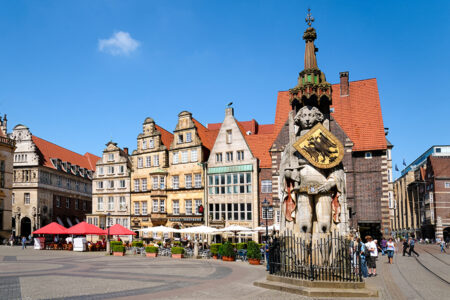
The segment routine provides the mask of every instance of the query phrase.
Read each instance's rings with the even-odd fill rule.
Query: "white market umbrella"
[[[200,226],[190,227],[179,230],[179,233],[186,233],[203,234],[211,234],[217,232],[217,229],[215,228],[210,227],[202,225]]]
[[[144,233],[155,232],[160,233],[158,232],[167,233],[177,233],[181,231],[177,229],[164,226],[157,226],[155,227],[150,227],[137,230],[140,231]]]
[[[220,232],[230,232],[234,233],[234,238],[236,238],[236,234],[239,232],[245,232],[252,231],[252,229],[245,227],[237,225],[231,225],[224,228],[217,230]]]
[[[278,224],[273,224],[275,225],[268,226],[268,231],[274,231],[272,230],[279,231],[280,229],[280,225]],[[255,228],[254,227],[254,231],[263,232],[267,231],[265,226],[260,226]]]

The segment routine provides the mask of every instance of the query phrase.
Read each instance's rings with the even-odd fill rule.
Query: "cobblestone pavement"
[[[95,252],[85,253],[61,251],[39,251],[31,249],[22,250],[18,247],[0,246],[0,299],[167,299],[311,299],[306,297],[268,290],[253,286],[253,281],[263,281],[266,274],[263,266],[252,266],[245,262],[224,262],[216,260],[195,260],[191,259],[175,260],[165,257],[152,258],[130,255],[123,257],[105,256],[104,252]],[[432,246],[419,245],[417,249],[420,254],[420,258],[395,256],[393,265],[387,264],[387,256],[381,256],[377,264],[378,276],[366,279],[369,287],[379,289],[381,299],[447,299],[450,285],[435,275],[445,278],[449,275],[450,255],[441,253]]]

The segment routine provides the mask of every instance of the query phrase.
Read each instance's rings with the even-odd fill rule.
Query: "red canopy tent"
[[[105,230],[99,228],[94,225],[86,223],[87,222],[81,222],[67,229],[66,234],[79,235],[104,235],[106,234]]]
[[[68,234],[67,231],[68,229],[62,226],[55,222],[53,222],[33,232],[33,234]]]
[[[109,228],[109,235],[113,236],[114,235],[136,235],[136,233],[126,228],[119,224],[115,224]],[[108,230],[105,230],[106,233],[108,233]]]

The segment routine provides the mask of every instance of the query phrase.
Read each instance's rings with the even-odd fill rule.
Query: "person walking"
[[[378,251],[377,246],[372,237],[367,235],[366,239],[368,242],[364,245],[368,248],[370,255],[369,253],[368,261],[367,261],[369,277],[376,276],[377,276],[376,271],[376,260],[378,255]]]
[[[445,252],[446,254],[445,246],[446,248],[446,243],[443,239],[440,244],[441,248],[441,253]]]
[[[391,264],[393,263],[393,258],[395,250],[395,244],[392,238],[389,238],[389,239],[386,244],[386,250],[388,257],[388,263]]]
[[[408,240],[407,242],[406,238],[403,238],[403,255],[404,257],[407,252],[407,250],[409,247]]]
[[[366,258],[369,254],[365,245],[358,236],[357,240],[358,246],[358,252],[360,256],[360,261],[361,273],[364,278],[367,278],[368,276],[367,260]]]
[[[25,236],[22,236],[21,242],[22,244],[22,249],[23,251],[26,247],[26,242],[27,240]]]
[[[387,242],[385,238],[383,237],[381,241],[381,245],[382,255],[384,256],[386,253],[387,246]]]
[[[408,255],[411,256],[411,253],[413,253],[417,255],[418,258],[419,256],[419,255],[414,249],[415,243],[415,239],[413,235],[410,239],[409,244],[409,251]]]
[[[13,246],[14,242],[14,236],[12,233],[9,239],[9,243],[11,247]]]

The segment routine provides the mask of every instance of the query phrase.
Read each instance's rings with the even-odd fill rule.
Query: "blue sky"
[[[394,144],[393,159],[401,169],[403,157],[409,163],[434,144],[450,144],[448,125],[450,106],[448,91],[450,75],[450,3],[445,1],[234,1],[12,1],[0,0],[0,112],[8,114],[10,131],[18,122],[29,126],[33,134],[80,153],[91,152],[99,155],[111,138],[122,147],[136,148],[136,139],[146,116],[153,117],[158,124],[171,131],[175,128],[178,113],[187,109],[203,124],[223,121],[225,105],[232,100],[238,120],[256,119],[260,124],[273,123],[277,92],[295,86],[298,74],[303,68],[304,41],[300,38],[306,27],[304,20],[307,8],[311,7],[317,33],[318,63],[330,83],[338,83],[340,71],[350,71],[350,81],[377,77],[385,127],[390,127],[388,139]]]

